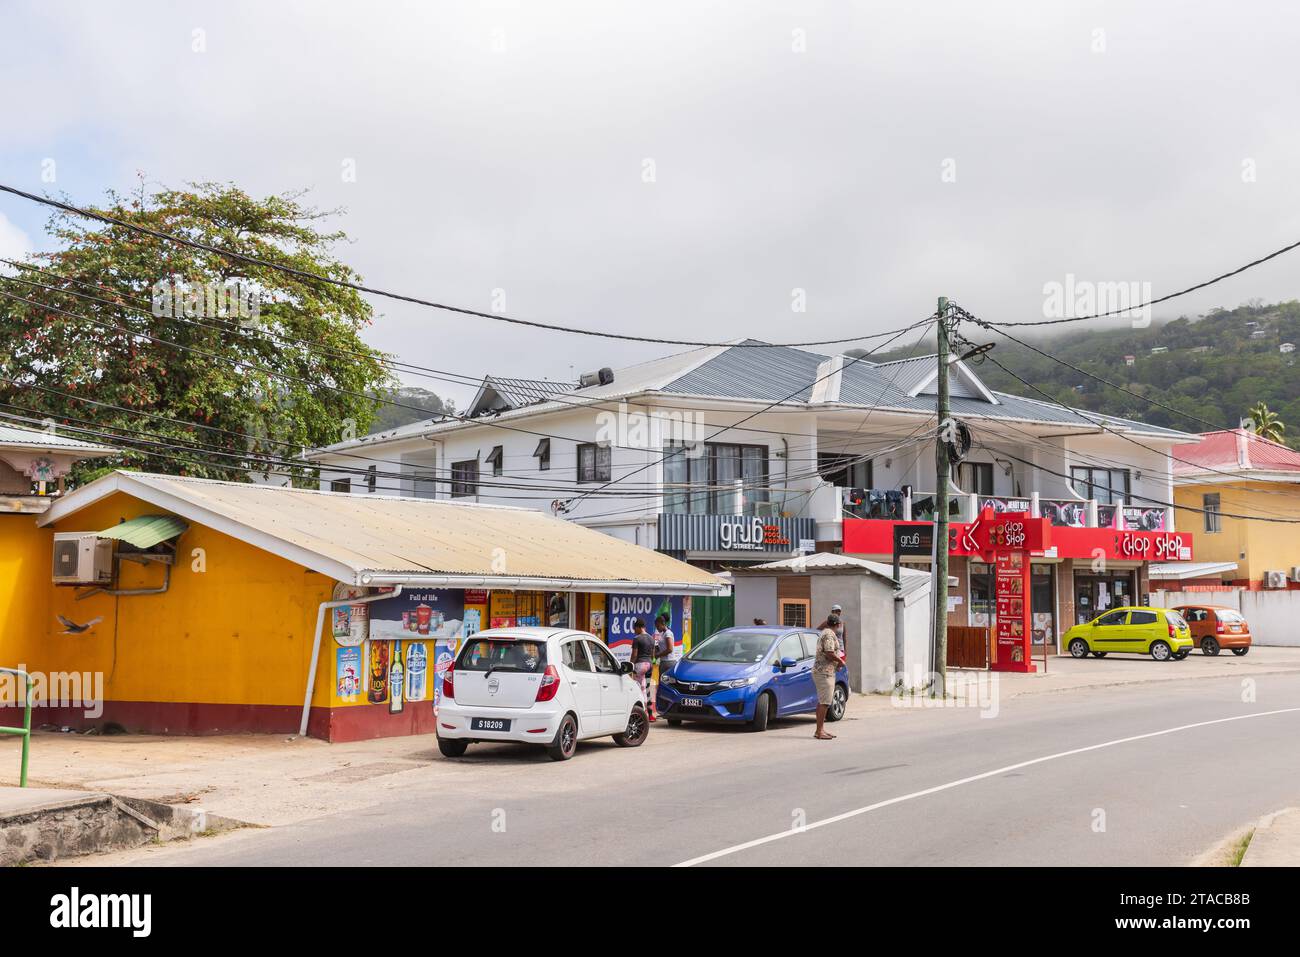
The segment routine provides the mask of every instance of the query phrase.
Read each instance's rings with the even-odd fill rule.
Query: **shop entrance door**
[[[1134,572],[1130,570],[1100,575],[1074,573],[1075,624],[1087,623],[1108,610],[1135,604]]]

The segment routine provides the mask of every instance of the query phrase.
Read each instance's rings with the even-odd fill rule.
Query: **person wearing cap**
[[[846,655],[845,632],[845,626],[843,620],[843,610],[840,604],[836,603],[831,606],[831,616],[837,617],[837,624],[833,627],[839,644],[840,656]]]

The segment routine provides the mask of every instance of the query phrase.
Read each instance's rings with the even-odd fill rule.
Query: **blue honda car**
[[[764,731],[773,718],[816,712],[817,698],[812,675],[818,635],[813,629],[795,629],[779,627],[738,627],[721,630],[697,645],[660,679],[656,701],[657,714],[673,726],[685,720],[748,724],[753,731]],[[826,718],[837,722],[845,713],[849,692],[847,670],[842,666],[837,670],[834,697]]]

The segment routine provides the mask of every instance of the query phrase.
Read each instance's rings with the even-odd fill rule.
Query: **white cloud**
[[[21,259],[34,250],[30,237],[0,212],[0,258],[16,260]],[[14,269],[0,262],[0,270],[11,274]]]

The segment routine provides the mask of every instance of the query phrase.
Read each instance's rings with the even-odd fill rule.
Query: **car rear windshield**
[[[457,659],[455,667],[457,671],[511,671],[533,673],[544,671],[547,663],[545,642],[527,639],[503,638],[469,638]]]
[[[773,643],[773,635],[769,633],[735,630],[729,630],[716,633],[697,646],[686,656],[688,660],[739,663],[751,663],[761,661]]]
[[[1188,627],[1187,623],[1181,615],[1173,611],[1168,611],[1166,614],[1168,620],[1177,628],[1181,628]]]
[[[1244,617],[1236,611],[1226,610],[1218,610],[1216,613],[1218,619],[1226,623],[1245,623]]]

